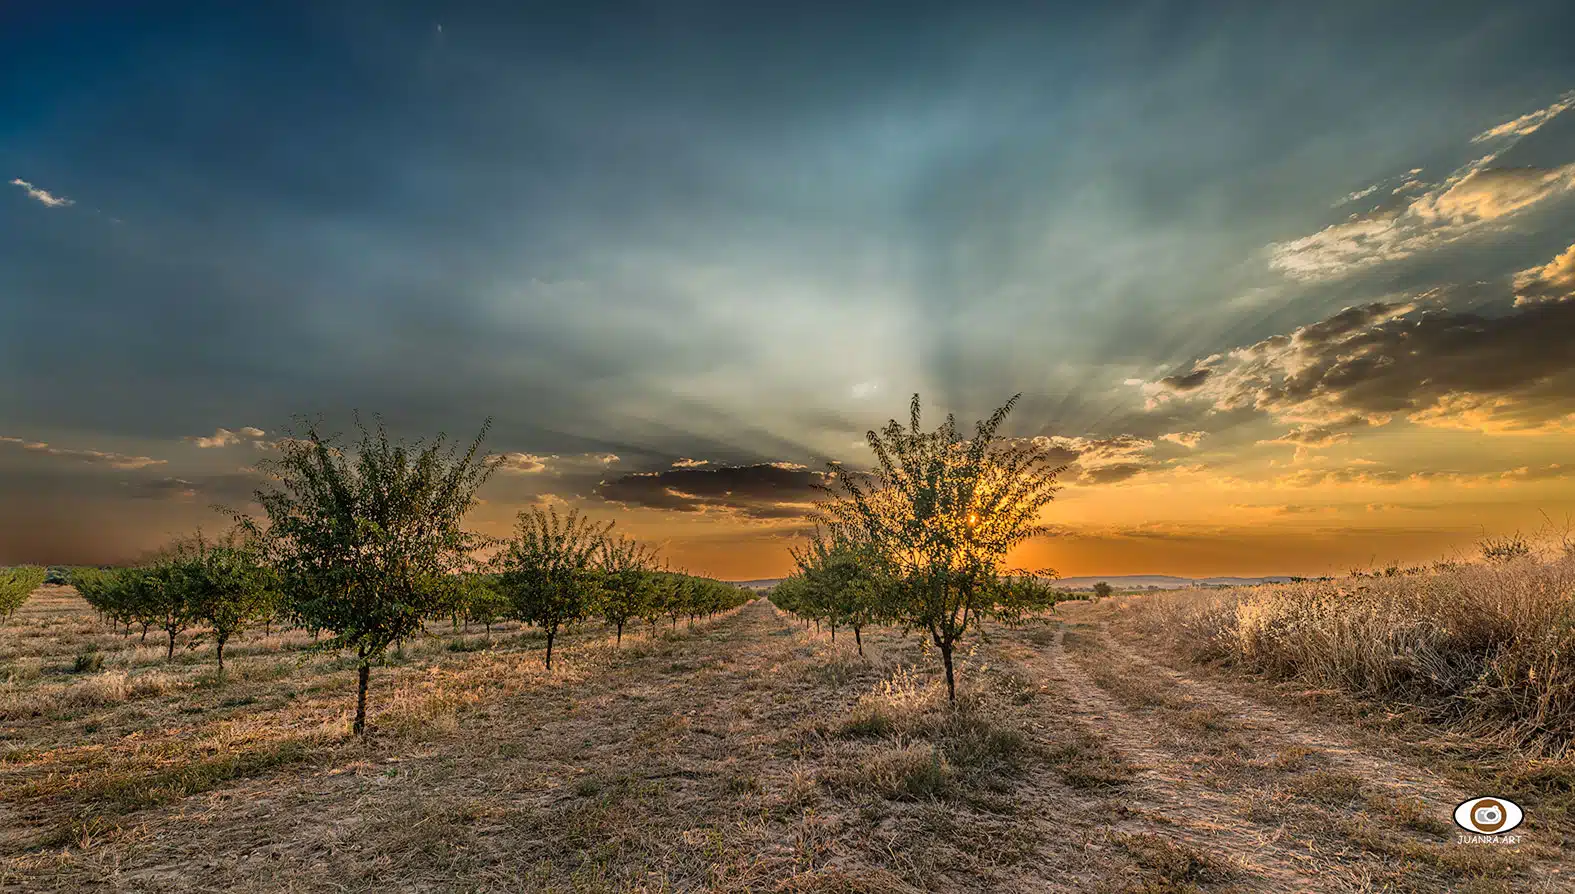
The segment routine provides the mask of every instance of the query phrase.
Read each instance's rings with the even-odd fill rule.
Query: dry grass
[[[1493,565],[1469,565],[1398,576],[1287,584],[1231,591],[1157,595],[1131,603],[1145,626],[1197,660],[1219,660],[1281,679],[1289,679],[1425,710],[1429,715],[1473,732],[1496,732],[1520,745],[1561,754],[1575,738],[1575,598],[1575,558],[1523,559]]]

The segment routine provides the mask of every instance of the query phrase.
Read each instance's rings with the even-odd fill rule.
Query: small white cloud
[[[210,436],[187,436],[184,440],[192,443],[199,448],[206,449],[227,447],[240,443],[245,440],[254,440],[262,437],[267,433],[262,430],[251,426],[246,426],[233,431],[225,428],[217,428],[214,434]]]
[[[851,387],[851,396],[856,399],[866,399],[873,396],[879,391],[880,387],[879,383],[874,381],[859,382]]]
[[[49,207],[65,207],[75,204],[74,200],[61,196],[57,196],[29,182],[16,177],[10,183],[23,189],[29,197]]]
[[[165,464],[165,460],[87,449],[75,449],[55,447],[45,442],[31,441],[13,437],[0,436],[0,443],[14,444],[27,451],[45,455],[74,459],[89,463],[106,465],[118,469],[130,470]]]

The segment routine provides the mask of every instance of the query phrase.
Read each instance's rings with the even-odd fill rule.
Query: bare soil
[[[1112,605],[1061,605],[1056,615],[1013,630],[992,625],[963,659],[960,708],[946,708],[935,655],[893,630],[865,631],[863,658],[846,630],[835,641],[758,600],[717,619],[626,634],[621,648],[596,624],[572,634],[550,674],[540,666],[541,637],[512,625],[458,632],[443,624],[372,675],[370,739],[347,735],[355,672],[345,660],[311,652],[303,634],[251,635],[227,651],[228,675],[216,679],[207,649],[179,647],[172,665],[151,633],[148,647],[104,627],[69,588],[45,588],[0,629],[0,891],[759,891],[804,892],[1575,891],[1560,860],[1568,819],[1529,814],[1517,845],[1461,844],[1449,815],[1458,801],[1481,794],[1458,768],[1443,770],[1343,716],[1323,717],[1286,703],[1267,687],[1174,662],[1112,623]]]

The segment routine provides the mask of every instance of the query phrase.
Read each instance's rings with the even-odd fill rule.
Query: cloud
[[[1077,483],[1087,485],[1103,485],[1119,483],[1129,480],[1146,471],[1148,466],[1143,463],[1118,463],[1083,469],[1077,478]]]
[[[1416,424],[1497,433],[1566,431],[1575,426],[1575,318],[1575,302],[1522,304],[1497,317],[1421,306],[1417,303],[1379,303],[1344,309],[1329,318],[1230,352],[1203,387],[1179,391],[1162,379],[1144,386],[1151,408],[1174,400],[1206,400],[1214,412],[1254,408],[1285,422],[1304,424],[1285,443],[1332,437],[1333,430],[1385,424],[1401,413]]]
[[[132,496],[141,499],[172,499],[185,501],[194,499],[199,492],[195,484],[185,479],[174,477],[164,477],[141,483],[132,488]]]
[[[1472,144],[1508,137],[1520,138],[1533,133],[1561,113],[1575,106],[1575,89],[1560,96],[1556,101],[1545,108],[1524,115],[1483,132],[1472,138]]]
[[[1158,381],[1170,390],[1181,392],[1194,390],[1201,387],[1205,384],[1212,373],[1211,369],[1205,367],[1196,369],[1188,373],[1164,377]]]
[[[627,474],[598,484],[593,494],[605,501],[631,506],[679,512],[720,512],[754,519],[803,518],[812,512],[814,503],[827,495],[818,488],[830,480],[830,473],[811,471],[800,465],[789,463],[762,463],[754,465],[676,468],[653,472]]]
[[[1150,453],[1155,445],[1153,440],[1128,434],[1102,438],[1055,436],[1040,436],[1029,439],[1010,439],[1008,446],[1035,450],[1048,456],[1057,464],[1069,466],[1070,482],[1083,485],[1113,484],[1128,480],[1148,469],[1152,464]]]
[[[695,468],[709,465],[709,461],[705,460],[697,460],[689,458],[682,458],[672,463],[672,468]]]
[[[1575,467],[1556,463],[1544,466],[1523,466],[1499,472],[1481,473],[1467,473],[1451,470],[1432,470],[1408,471],[1392,468],[1373,469],[1369,468],[1308,469],[1277,477],[1273,483],[1277,486],[1294,488],[1426,486],[1441,483],[1470,486],[1494,484],[1503,485],[1534,481],[1557,480],[1575,477]]]
[[[1575,190],[1575,163],[1553,168],[1496,166],[1494,162],[1513,144],[1575,105],[1574,90],[1551,105],[1479,134],[1472,142],[1504,139],[1501,147],[1456,169],[1441,182],[1430,184],[1414,179],[1415,171],[1391,195],[1400,198],[1327,227],[1311,235],[1269,245],[1270,266],[1298,280],[1329,279],[1389,261],[1399,260],[1463,238],[1532,206]],[[1348,196],[1347,202],[1371,193],[1371,188]]]
[[[49,207],[66,207],[75,204],[74,200],[61,196],[57,196],[27,181],[17,178],[9,182],[23,189],[29,197]]]
[[[118,469],[136,469],[165,464],[166,460],[87,449],[73,449],[56,447],[44,442],[29,441],[24,439],[0,436],[0,444],[11,444],[19,446],[23,450],[39,454],[77,460],[88,463],[107,466]]]
[[[620,462],[620,457],[610,453],[591,453],[565,456],[555,455],[538,455],[520,452],[510,452],[497,455],[492,460],[502,472],[516,474],[538,474],[551,471],[555,474],[604,468]]]
[[[1312,450],[1324,448],[1349,441],[1350,437],[1349,432],[1337,431],[1328,426],[1301,425],[1278,438],[1256,442],[1261,446],[1279,444],[1295,447],[1294,460],[1300,462],[1308,458]]]
[[[1567,301],[1575,297],[1575,243],[1545,265],[1521,271],[1514,277],[1515,301],[1516,306],[1547,302]]]
[[[1302,504],[1283,504],[1275,505],[1253,504],[1235,504],[1234,508],[1256,512],[1264,512],[1275,516],[1298,515],[1333,514],[1338,513],[1338,507]]]
[[[520,474],[535,474],[545,472],[552,457],[547,457],[517,452],[500,454],[494,461],[499,469],[507,473]]]
[[[218,428],[212,436],[187,436],[184,440],[194,443],[198,448],[206,449],[227,447],[248,440],[255,440],[264,437],[266,432],[258,428],[247,426],[233,431],[223,428]]]
[[[869,381],[854,384],[851,389],[851,396],[856,399],[867,399],[877,394],[880,389],[879,382]]]
[[[1167,433],[1160,435],[1160,440],[1176,444],[1191,449],[1196,449],[1207,434],[1201,431],[1187,431]]]

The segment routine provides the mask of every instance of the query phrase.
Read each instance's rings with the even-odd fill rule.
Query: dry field
[[[355,670],[350,662],[302,651],[308,636],[251,634],[231,646],[226,679],[216,680],[209,651],[180,648],[169,665],[154,631],[145,646],[107,630],[70,588],[43,588],[0,630],[0,891],[767,891],[796,892],[1575,891],[1560,857],[1574,827],[1569,762],[1442,730],[1431,718],[1195,660],[1151,623],[1165,594],[1060,606],[1056,615],[1013,631],[991,625],[963,666],[960,709],[947,710],[934,656],[890,631],[866,632],[864,660],[846,635],[834,644],[760,599],[710,622],[626,636],[621,649],[595,624],[569,637],[551,675],[540,668],[540,636],[511,625],[457,633],[444,624],[372,674],[370,739],[349,736]],[[1484,793],[1512,797],[1528,809],[1518,846],[1458,843],[1449,815],[1456,802]]]

